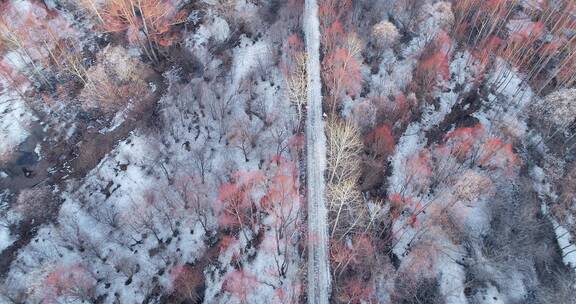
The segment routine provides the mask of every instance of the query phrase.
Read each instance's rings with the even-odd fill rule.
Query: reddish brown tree
[[[369,149],[371,153],[377,157],[382,158],[386,158],[394,152],[395,146],[395,140],[391,128],[387,125],[382,125],[382,126],[374,130],[367,135],[365,140],[365,144]]]
[[[288,0],[287,2],[287,6],[289,14],[293,16],[300,16],[302,13],[303,12],[304,0]]]
[[[477,153],[475,145],[479,138],[483,137],[485,133],[485,130],[482,125],[479,124],[473,127],[458,128],[453,131],[449,132],[445,137],[445,145],[448,149],[451,154],[455,156],[458,160],[462,162],[471,158],[475,158]]]
[[[371,285],[371,282],[367,282],[363,281],[359,274],[347,279],[337,294],[337,297],[340,303],[359,304],[364,303],[377,303],[374,293],[374,289]]]
[[[490,168],[499,168],[504,169],[511,173],[514,167],[520,164],[520,160],[513,150],[512,144],[502,142],[502,140],[498,138],[491,138],[484,142],[481,146],[481,154],[478,162],[480,165],[489,167]]]
[[[346,268],[348,263],[355,258],[354,254],[355,254],[354,250],[348,246],[345,242],[336,239],[330,240],[330,257],[332,265],[332,270],[334,274],[338,273],[342,271]]]
[[[5,83],[15,90],[22,99],[25,99],[24,90],[30,85],[30,81],[25,75],[18,71],[14,69],[10,63],[4,58],[0,62],[0,79],[4,79]]]
[[[159,58],[158,50],[160,46],[164,47],[172,45],[177,37],[178,32],[172,30],[175,25],[185,22],[187,12],[178,10],[171,1],[163,0],[109,0],[103,8],[97,8],[93,10],[101,20],[106,31],[113,32],[125,32],[129,41],[140,46],[151,60],[158,62]]]
[[[451,40],[447,33],[441,32],[428,44],[423,52],[416,68],[412,86],[417,95],[424,97],[429,95],[440,78],[446,81],[450,78],[449,62],[450,58]]]
[[[302,287],[300,283],[296,282],[290,282],[289,286],[285,286],[282,288],[277,288],[275,291],[275,298],[272,304],[295,304],[300,302],[300,296],[302,291]]]
[[[96,284],[96,280],[88,270],[80,265],[73,265],[71,266],[58,266],[48,274],[44,281],[43,290],[43,301],[51,302],[57,300],[57,298],[64,298],[68,301],[89,301],[93,298]]]
[[[329,102],[332,113],[336,113],[340,100],[344,94],[354,96],[360,92],[362,83],[362,78],[360,72],[360,64],[351,52],[351,51],[340,46],[328,54],[323,61],[323,73],[324,81],[330,92]]]
[[[288,268],[291,239],[298,230],[300,211],[300,203],[299,198],[296,167],[294,163],[284,160],[280,160],[274,163],[273,174],[268,184],[268,191],[265,196],[261,199],[260,204],[263,210],[270,215],[271,220],[274,233],[274,243],[276,248],[274,253],[276,269],[280,277],[285,278]]]
[[[304,136],[300,135],[295,135],[289,138],[289,147],[290,153],[293,159],[298,159],[298,155],[303,152],[304,144]]]
[[[281,64],[281,68],[284,74],[288,75],[295,72],[294,71],[297,66],[298,60],[302,55],[305,51],[304,46],[304,42],[301,36],[295,33],[288,36],[283,46],[283,53],[285,55]]]
[[[488,37],[483,41],[481,42],[482,48],[473,51],[472,54],[473,58],[476,60],[477,64],[475,71],[475,79],[478,84],[484,81],[484,77],[488,70],[492,62],[496,56],[499,52],[503,45],[503,39],[493,35]]]
[[[392,127],[406,123],[409,118],[410,114],[410,109],[414,106],[404,94],[400,94],[391,99],[385,96],[376,96],[371,99],[377,108],[378,112],[377,122],[380,124],[386,124]]]
[[[170,277],[172,288],[174,293],[181,302],[187,302],[196,303],[200,298],[199,291],[204,284],[204,280],[202,270],[194,268],[188,265],[176,265],[170,271]]]
[[[339,277],[348,271],[360,274],[368,274],[372,272],[371,268],[375,261],[374,256],[375,250],[373,241],[370,235],[366,233],[362,233],[353,236],[351,244],[344,240],[332,239],[330,243],[330,250],[332,266],[332,270],[335,276]]]
[[[318,14],[321,24],[321,29],[324,30],[338,20],[343,21],[346,15],[351,11],[352,5],[352,0],[322,0],[319,4]]]
[[[8,1],[1,7],[2,13],[0,20],[0,48],[5,51],[12,50],[20,63],[21,73],[26,74],[31,81],[36,81],[55,90],[56,84],[49,80],[48,72],[68,72],[84,81],[80,71],[84,67],[78,61],[77,50],[70,45],[77,41],[67,41],[64,36],[71,36],[72,29],[64,18],[36,2],[32,2],[27,6],[16,5]],[[63,44],[69,47],[62,48]]]
[[[459,128],[449,133],[445,137],[445,145],[438,148],[439,151],[444,150],[453,156],[459,161],[463,163],[468,161],[472,165],[479,165],[489,169],[502,169],[510,173],[520,164],[520,160],[514,152],[512,145],[508,143],[504,143],[501,139],[488,136],[482,125],[479,124],[473,127]]]
[[[406,163],[405,176],[403,187],[401,191],[403,193],[408,190],[411,190],[407,193],[414,193],[423,192],[427,190],[430,184],[433,171],[433,165],[429,150],[424,149],[407,159]]]
[[[218,246],[219,246],[219,250],[221,254],[230,248],[238,243],[238,241],[234,236],[230,235],[224,235],[220,240]]]
[[[249,296],[258,288],[259,283],[255,275],[251,273],[246,270],[236,270],[226,275],[224,280],[223,289],[228,292],[242,304],[249,303],[248,300]]]
[[[339,20],[335,20],[332,24],[325,29],[321,38],[321,42],[323,49],[328,51],[336,49],[336,47],[342,44],[346,36],[343,25]]]
[[[248,241],[250,239],[244,229],[254,230],[260,221],[260,216],[256,200],[253,191],[262,184],[265,175],[260,171],[253,171],[251,172],[239,172],[235,174],[233,182],[221,185],[220,187],[218,200],[220,204],[218,205],[219,217],[219,223],[226,228],[239,229]]]
[[[405,212],[412,213],[416,213],[422,210],[422,205],[418,202],[414,201],[411,197],[405,196],[399,193],[393,193],[387,198],[391,206],[391,213],[393,219],[397,219],[401,213]]]

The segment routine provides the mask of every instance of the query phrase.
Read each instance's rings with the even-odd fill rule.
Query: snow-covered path
[[[327,212],[325,196],[325,186],[324,175],[326,163],[326,141],[322,116],[322,102],[320,68],[320,33],[318,15],[318,6],[316,0],[306,0],[303,19],[306,45],[308,81],[306,131],[306,150],[308,221],[308,304],[329,304],[330,284],[331,279],[328,260],[328,235]]]

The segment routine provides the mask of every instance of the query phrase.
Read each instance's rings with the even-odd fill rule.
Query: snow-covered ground
[[[7,89],[10,87],[5,83],[0,84],[4,88],[0,94],[0,136],[1,140],[0,149],[0,168],[2,163],[11,159],[21,143],[25,141],[30,134],[30,127],[35,118],[27,106],[25,101],[16,93]]]
[[[209,11],[198,31],[185,38],[187,45],[205,67],[206,80],[201,76],[184,85],[180,76],[181,72],[177,67],[164,75],[168,88],[158,105],[162,129],[153,131],[137,129],[124,139],[92,170],[83,178],[68,181],[61,189],[56,189],[63,203],[53,223],[40,227],[36,237],[19,251],[0,289],[12,298],[22,298],[31,303],[46,301],[73,301],[75,296],[59,290],[62,273],[73,273],[85,296],[106,303],[138,303],[173,292],[174,271],[183,265],[192,265],[204,258],[209,246],[220,247],[223,240],[214,239],[218,234],[222,210],[219,195],[220,186],[232,182],[234,177],[246,172],[264,171],[266,182],[275,177],[272,164],[282,159],[287,165],[296,163],[297,138],[294,133],[296,115],[286,96],[283,76],[278,66],[273,66],[271,41],[280,39],[267,35],[255,39],[241,34],[238,45],[227,51],[233,60],[228,70],[224,68],[222,57],[216,57],[208,51],[217,43],[225,43],[230,34],[230,28],[226,20],[215,11]],[[244,301],[231,286],[242,282],[236,276],[238,261],[242,264],[242,271],[253,275],[257,290],[248,297],[252,303],[287,302],[300,297],[300,257],[296,246],[300,237],[300,200],[297,194],[290,202],[290,229],[282,228],[286,235],[278,236],[279,214],[262,215],[262,225],[254,231],[245,231],[220,238],[233,237],[235,245],[219,253],[218,261],[205,269],[205,303],[221,302],[232,303]],[[13,123],[29,120],[23,104],[14,104],[11,100],[2,104],[1,130],[8,129],[16,145],[25,139],[26,125]],[[203,211],[188,207],[184,196],[197,194],[208,209]],[[258,23],[256,6],[247,3],[237,7]],[[14,239],[3,226],[0,232],[1,249],[12,243]],[[110,128],[100,130],[103,134],[111,131],[124,120],[124,114],[119,110]],[[293,188],[298,189],[298,169],[290,170],[295,182]],[[269,190],[262,185],[263,191],[256,194],[258,202]],[[255,71],[266,69],[266,76],[254,77]],[[244,253],[240,262],[234,250]],[[285,273],[278,275],[277,262]],[[287,247],[279,253],[275,246]],[[266,232],[258,237],[259,228]],[[288,210],[275,210],[285,215]]]
[[[391,128],[393,152],[386,152],[376,186],[362,198],[369,202],[381,238],[368,237],[369,248],[391,250],[374,254],[378,264],[370,265],[369,276],[342,272],[332,278],[329,259],[340,258],[329,244],[324,175],[326,160],[320,57],[320,16],[338,8],[321,7],[321,1],[198,1],[169,0],[167,4],[193,10],[182,27],[183,43],[166,50],[168,61],[159,68],[164,85],[149,84],[148,90],[164,94],[156,101],[152,116],[122,138],[116,138],[96,167],[57,181],[47,179],[35,186],[54,194],[58,211],[41,224],[25,220],[26,214],[7,204],[7,197],[16,202],[20,194],[0,188],[0,252],[9,255],[9,271],[0,275],[0,303],[145,303],[194,301],[200,296],[204,303],[299,303],[307,291],[308,303],[363,302],[345,298],[344,292],[358,292],[370,302],[392,303],[405,292],[414,297],[421,292],[451,304],[523,303],[556,287],[539,287],[553,275],[571,278],[572,273],[552,273],[576,268],[576,239],[570,228],[572,218],[557,220],[547,208],[559,198],[548,175],[547,160],[534,165],[528,153],[550,158],[548,148],[529,123],[529,104],[539,98],[526,84],[525,75],[499,57],[494,62],[494,69],[483,79],[478,54],[450,36],[454,20],[452,1],[352,0],[350,10],[341,15],[343,43],[359,49],[356,56],[364,82],[358,96],[343,98],[343,117],[363,122],[362,135],[382,126]],[[30,100],[61,94],[50,91],[34,63],[45,63],[54,44],[35,32],[27,44],[43,43],[44,48],[30,48],[30,54],[17,53],[17,48],[3,49],[0,67],[19,84],[0,83],[0,183],[10,179],[11,171],[2,169],[24,145],[46,160],[53,158],[48,142],[82,137],[79,126],[96,113],[75,112],[66,119],[36,123],[42,107],[53,113],[76,107],[74,98],[33,106]],[[105,43],[124,44],[123,38],[134,40],[136,33],[115,36],[95,33],[100,25],[83,12],[67,11],[73,4],[56,1],[11,0],[3,16],[20,31],[37,27],[79,40],[88,61],[97,60]],[[308,82],[305,141],[299,131],[296,112],[289,100],[286,86],[291,52],[306,51]],[[418,91],[420,72],[428,51],[439,52],[434,61],[449,58],[429,91]],[[93,131],[103,138],[124,127],[136,105],[131,102],[110,116],[107,126]],[[382,22],[397,31],[394,45],[378,46],[370,32],[373,24]],[[504,29],[514,33],[536,26],[524,12]],[[57,138],[44,138],[42,143],[28,144],[39,126]],[[145,57],[139,45],[126,43],[130,55]],[[303,145],[306,150],[306,178],[298,167]],[[395,121],[384,121],[388,111],[406,111]],[[530,208],[534,201],[542,205],[542,216]],[[352,253],[356,239],[343,240]],[[531,171],[530,179],[518,175],[525,167]],[[181,282],[178,277],[190,269],[195,270]],[[20,236],[31,236],[29,243],[17,241]],[[410,291],[397,291],[406,281]],[[521,1],[537,8],[539,1]],[[530,190],[536,190],[539,199],[532,200]],[[300,49],[302,31],[306,49]],[[509,249],[510,243],[527,247]],[[365,112],[355,111],[363,104]]]
[[[575,270],[576,270],[576,245],[572,236],[568,230],[554,220],[551,220],[555,228],[556,226],[555,232],[557,240],[562,252],[562,257],[565,264]]]
[[[576,245],[573,237],[569,230],[555,219],[553,214],[550,213],[548,205],[551,201],[558,199],[557,195],[552,189],[549,181],[543,169],[537,166],[534,166],[530,173],[533,180],[535,190],[536,190],[541,201],[541,208],[543,213],[549,218],[552,223],[557,242],[562,254],[563,262],[569,267],[576,271]]]
[[[433,211],[434,205],[442,205],[455,200],[457,206],[459,197],[449,193],[459,184],[436,184],[433,192],[422,191],[422,183],[409,166],[414,157],[438,148],[430,147],[425,137],[426,132],[444,120],[458,100],[459,96],[463,96],[471,90],[475,71],[471,64],[475,61],[469,53],[454,54],[450,67],[450,72],[453,76],[452,80],[442,86],[448,90],[434,93],[440,103],[438,107],[429,106],[425,108],[420,121],[411,123],[400,139],[391,160],[393,172],[389,180],[388,193],[401,193],[402,197],[409,198],[430,211],[416,213],[416,217],[402,216],[393,225],[395,237],[394,252],[403,263],[413,263],[412,250],[419,240],[426,242],[428,233],[433,234],[434,244],[441,249],[435,261],[435,268],[439,275],[440,289],[447,303],[469,303],[463,292],[465,288],[466,274],[462,264],[456,262],[468,257],[465,248],[452,242],[449,237],[434,229],[433,223],[425,224]],[[492,137],[512,134],[520,138],[525,135],[526,126],[524,112],[532,98],[532,92],[523,84],[522,75],[511,69],[504,61],[498,60],[496,69],[488,83],[491,88],[498,88],[498,94],[489,96],[483,107],[473,114]],[[482,237],[490,227],[488,214],[490,209],[490,195],[483,199],[468,203],[458,209],[466,208],[464,215],[460,214],[467,231],[474,238]],[[495,299],[493,303],[519,300],[523,298],[527,292],[522,282],[522,275],[510,273],[510,290],[504,291],[490,286],[486,287],[484,294],[479,294],[474,298],[481,303],[486,303],[481,299]],[[450,170],[449,181],[456,176],[461,182],[464,175],[444,164],[443,168],[432,168],[435,175],[442,175],[441,170]],[[561,233],[559,244],[569,250],[573,249],[565,233]],[[494,173],[488,174],[495,183],[500,183],[498,175],[507,173]],[[454,91],[456,85],[465,88],[457,95]],[[569,253],[564,258],[569,261],[574,253]],[[433,156],[434,161],[443,156]],[[507,186],[501,185],[501,191]],[[435,249],[430,248],[430,255]],[[511,128],[514,132],[506,132]],[[418,170],[419,174],[427,174]],[[557,234],[562,231],[557,228]]]
[[[2,251],[13,243],[15,239],[10,234],[10,232],[8,228],[3,226],[0,226],[0,252],[2,252]]]

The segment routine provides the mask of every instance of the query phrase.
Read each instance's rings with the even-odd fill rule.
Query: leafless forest
[[[0,0],[0,304],[131,304],[146,303],[319,304],[576,304],[576,3],[572,0]]]

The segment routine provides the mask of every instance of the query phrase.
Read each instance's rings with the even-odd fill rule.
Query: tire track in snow
[[[328,259],[328,230],[324,175],[326,166],[326,141],[322,116],[322,101],[320,67],[320,32],[318,16],[318,5],[316,0],[306,0],[305,4],[303,22],[307,56],[308,89],[307,96],[306,139],[306,172],[308,223],[308,304],[329,304],[331,278]]]

